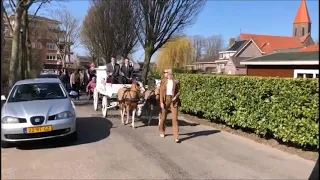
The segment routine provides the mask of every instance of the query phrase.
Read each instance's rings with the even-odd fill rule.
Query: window
[[[35,48],[35,43],[33,42],[31,42],[31,47],[34,48]]]
[[[313,78],[313,74],[305,74],[305,77],[308,78]]]
[[[294,36],[297,36],[297,28],[295,28],[295,32]]]
[[[42,43],[40,42],[38,42],[38,48],[41,49],[42,49]]]
[[[47,54],[47,58],[45,59],[49,60],[53,60],[53,61],[57,60],[56,55],[57,54]]]
[[[309,70],[299,69],[295,69],[294,72],[294,78],[318,78],[319,70]]]
[[[53,43],[47,43],[46,46],[47,49],[50,50],[57,50],[57,48],[55,44]]]
[[[10,93],[8,100],[9,103],[14,102],[30,101],[39,100],[63,99],[64,99],[68,98],[67,97],[62,87],[59,83],[36,83],[32,84],[27,84],[17,85],[13,87],[12,93]]]
[[[298,73],[296,78],[303,78],[303,74],[302,73]]]
[[[305,28],[303,26],[302,31],[302,36],[306,35],[305,34]]]

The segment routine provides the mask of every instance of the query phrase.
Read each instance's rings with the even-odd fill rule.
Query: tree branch
[[[12,32],[13,32],[13,28],[10,22],[9,16],[8,15],[4,7],[3,8],[3,12],[4,10],[3,14],[4,13],[8,24],[11,31]],[[3,4],[2,2],[2,6],[5,6]]]

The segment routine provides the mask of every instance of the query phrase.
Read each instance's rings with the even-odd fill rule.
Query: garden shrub
[[[202,114],[204,117],[213,121],[221,121],[232,127],[239,127],[244,129],[248,129],[261,136],[265,136],[270,135],[279,140],[295,144],[304,147],[319,147],[319,84],[318,79],[265,78],[261,77],[227,76],[211,75],[189,74],[177,74],[176,76],[179,80],[181,84],[181,92],[180,97],[182,102],[181,109],[183,112],[195,114]]]

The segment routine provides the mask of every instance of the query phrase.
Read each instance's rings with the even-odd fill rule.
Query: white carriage
[[[103,117],[107,117],[108,111],[110,109],[118,107],[117,94],[120,89],[124,87],[131,87],[131,84],[116,84],[106,83],[107,73],[107,67],[105,66],[100,66],[97,68],[95,68],[96,72],[96,88],[94,89],[93,98],[93,102],[94,110],[98,111],[99,109],[99,99],[101,98],[102,100],[101,105],[102,113]],[[136,117],[141,115],[141,105],[138,105],[138,109],[136,113]]]

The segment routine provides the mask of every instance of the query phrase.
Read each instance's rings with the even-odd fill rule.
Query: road
[[[138,128],[134,129],[121,125],[118,112],[114,111],[107,120],[102,118],[100,111],[94,111],[91,105],[82,105],[77,107],[79,140],[72,144],[60,141],[53,141],[39,142],[20,146],[16,148],[2,149],[2,161],[1,178],[6,179],[130,179],[308,179],[316,162],[303,159],[241,137],[224,132],[220,132],[208,127],[180,120],[181,144],[174,143],[172,135],[172,128],[167,128],[169,135],[164,138],[159,137],[156,125],[146,126],[140,121],[136,123]]]

